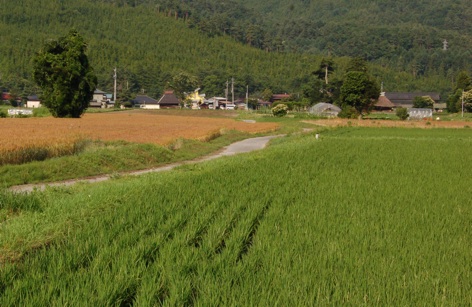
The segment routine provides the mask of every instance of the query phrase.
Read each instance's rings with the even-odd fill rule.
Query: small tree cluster
[[[279,104],[277,105],[271,109],[273,115],[277,117],[282,117],[286,115],[288,111],[288,106],[284,104]]]
[[[434,104],[434,100],[432,100],[432,98],[428,96],[418,96],[414,98],[413,103],[413,108],[433,108]]]
[[[401,107],[396,109],[396,116],[400,118],[402,120],[406,120],[409,116],[407,108]]]
[[[472,79],[467,72],[463,71],[457,75],[456,81],[457,79],[456,84],[452,94],[448,98],[447,102],[447,106],[448,112],[454,113],[461,111],[462,107],[462,102],[464,99],[464,106],[465,110],[469,110],[468,105],[467,96],[467,92],[472,90]],[[472,111],[472,107],[471,106],[470,111]]]

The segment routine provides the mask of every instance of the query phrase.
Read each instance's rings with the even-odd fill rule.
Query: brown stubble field
[[[179,138],[204,140],[210,136],[223,130],[236,130],[251,133],[260,133],[274,130],[278,128],[278,124],[272,123],[247,123],[228,118],[213,118],[193,116],[161,115],[154,112],[139,112],[88,113],[79,119],[46,117],[42,118],[10,118],[0,119],[0,132],[1,140],[0,152],[30,147],[64,145],[83,139],[110,141],[119,140],[140,143],[151,143],[165,145],[170,143]]]

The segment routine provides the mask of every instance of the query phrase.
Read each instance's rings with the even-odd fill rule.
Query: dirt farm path
[[[179,166],[187,164],[192,164],[215,159],[225,156],[228,156],[264,149],[271,139],[282,136],[281,134],[261,137],[251,138],[233,143],[216,152],[206,156],[189,161],[184,161],[149,169],[128,172],[120,173],[124,175],[140,175],[148,173],[167,171]],[[103,175],[86,178],[74,179],[56,182],[32,184],[20,185],[10,187],[9,190],[18,193],[28,193],[37,190],[41,191],[46,189],[46,187],[51,187],[70,186],[80,182],[93,183],[105,181],[111,179],[112,175]]]

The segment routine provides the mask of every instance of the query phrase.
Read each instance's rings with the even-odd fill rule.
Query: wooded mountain
[[[177,20],[153,5],[122,6],[112,1],[68,0],[55,1],[43,0],[20,0],[13,2],[4,0],[4,5],[0,11],[0,30],[2,34],[0,53],[0,81],[5,89],[17,88],[17,91],[28,94],[36,90],[32,83],[32,57],[46,41],[65,35],[73,27],[87,40],[89,59],[97,74],[100,88],[104,90],[112,90],[113,78],[113,68],[117,66],[119,91],[134,93],[143,91],[147,94],[156,97],[161,95],[171,77],[182,70],[196,75],[202,83],[207,82],[220,89],[219,95],[222,95],[228,79],[235,78],[238,93],[245,93],[247,84],[251,92],[270,87],[277,91],[289,91],[292,81],[310,72],[311,63],[316,64],[316,57],[287,54],[268,53],[236,42],[229,37],[219,37],[211,38],[195,29],[190,29],[189,24],[182,19]]]
[[[353,1],[341,0],[240,0],[226,1],[220,6],[221,1],[198,0],[194,1],[173,1],[180,3],[173,8],[187,16],[193,16],[194,24],[199,28],[213,35],[218,29],[245,43],[262,49],[276,51],[305,52],[327,55],[361,57],[367,60],[381,65],[399,68],[416,76],[440,74],[445,77],[455,75],[459,69],[472,70],[472,7],[469,0],[422,1],[398,0],[357,0]],[[165,7],[172,8],[172,1],[166,0]],[[227,10],[222,13],[217,11],[218,6]]]
[[[325,56],[334,56],[334,77],[343,75],[348,59],[341,56],[362,56],[373,62],[371,72],[379,83],[384,82],[386,90],[448,91],[458,70],[471,69],[471,53],[468,48],[471,44],[470,8],[466,6],[464,0],[449,0],[432,4],[422,0],[413,5],[406,1],[340,0],[295,1],[205,0],[27,0],[3,1],[0,11],[0,30],[2,34],[0,53],[0,85],[24,93],[37,91],[31,82],[32,58],[46,41],[64,35],[73,27],[87,40],[90,61],[99,79],[99,87],[105,91],[112,88],[114,66],[118,68],[118,86],[121,94],[144,92],[152,96],[160,95],[173,75],[183,70],[197,76],[203,88],[221,96],[227,80],[234,76],[236,83],[236,92],[242,96],[248,84],[250,92],[271,88],[273,92],[299,92],[302,85],[310,81]],[[449,42],[448,50],[442,50],[444,38]],[[433,7],[442,8],[440,13]]]

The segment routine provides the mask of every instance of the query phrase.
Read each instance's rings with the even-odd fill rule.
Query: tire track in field
[[[214,250],[214,255],[218,255],[222,253],[226,247],[226,239],[229,238],[237,224],[244,211],[247,209],[247,204],[245,205],[240,207],[229,222],[222,235],[220,241]]]
[[[268,210],[269,210],[271,206],[271,202],[269,200],[269,202],[265,204],[265,205],[252,221],[249,233],[247,237],[243,241],[241,245],[241,248],[238,254],[237,258],[237,262],[240,262],[243,258],[250,250],[252,246],[254,238],[257,233],[259,226],[261,222],[264,218]]]
[[[215,209],[205,221],[201,223],[201,224],[197,229],[190,240],[188,240],[187,244],[188,246],[192,246],[196,248],[200,248],[201,245],[204,237],[206,235],[211,224],[216,218],[218,214],[222,211],[222,210],[221,206],[220,208],[215,208]]]

